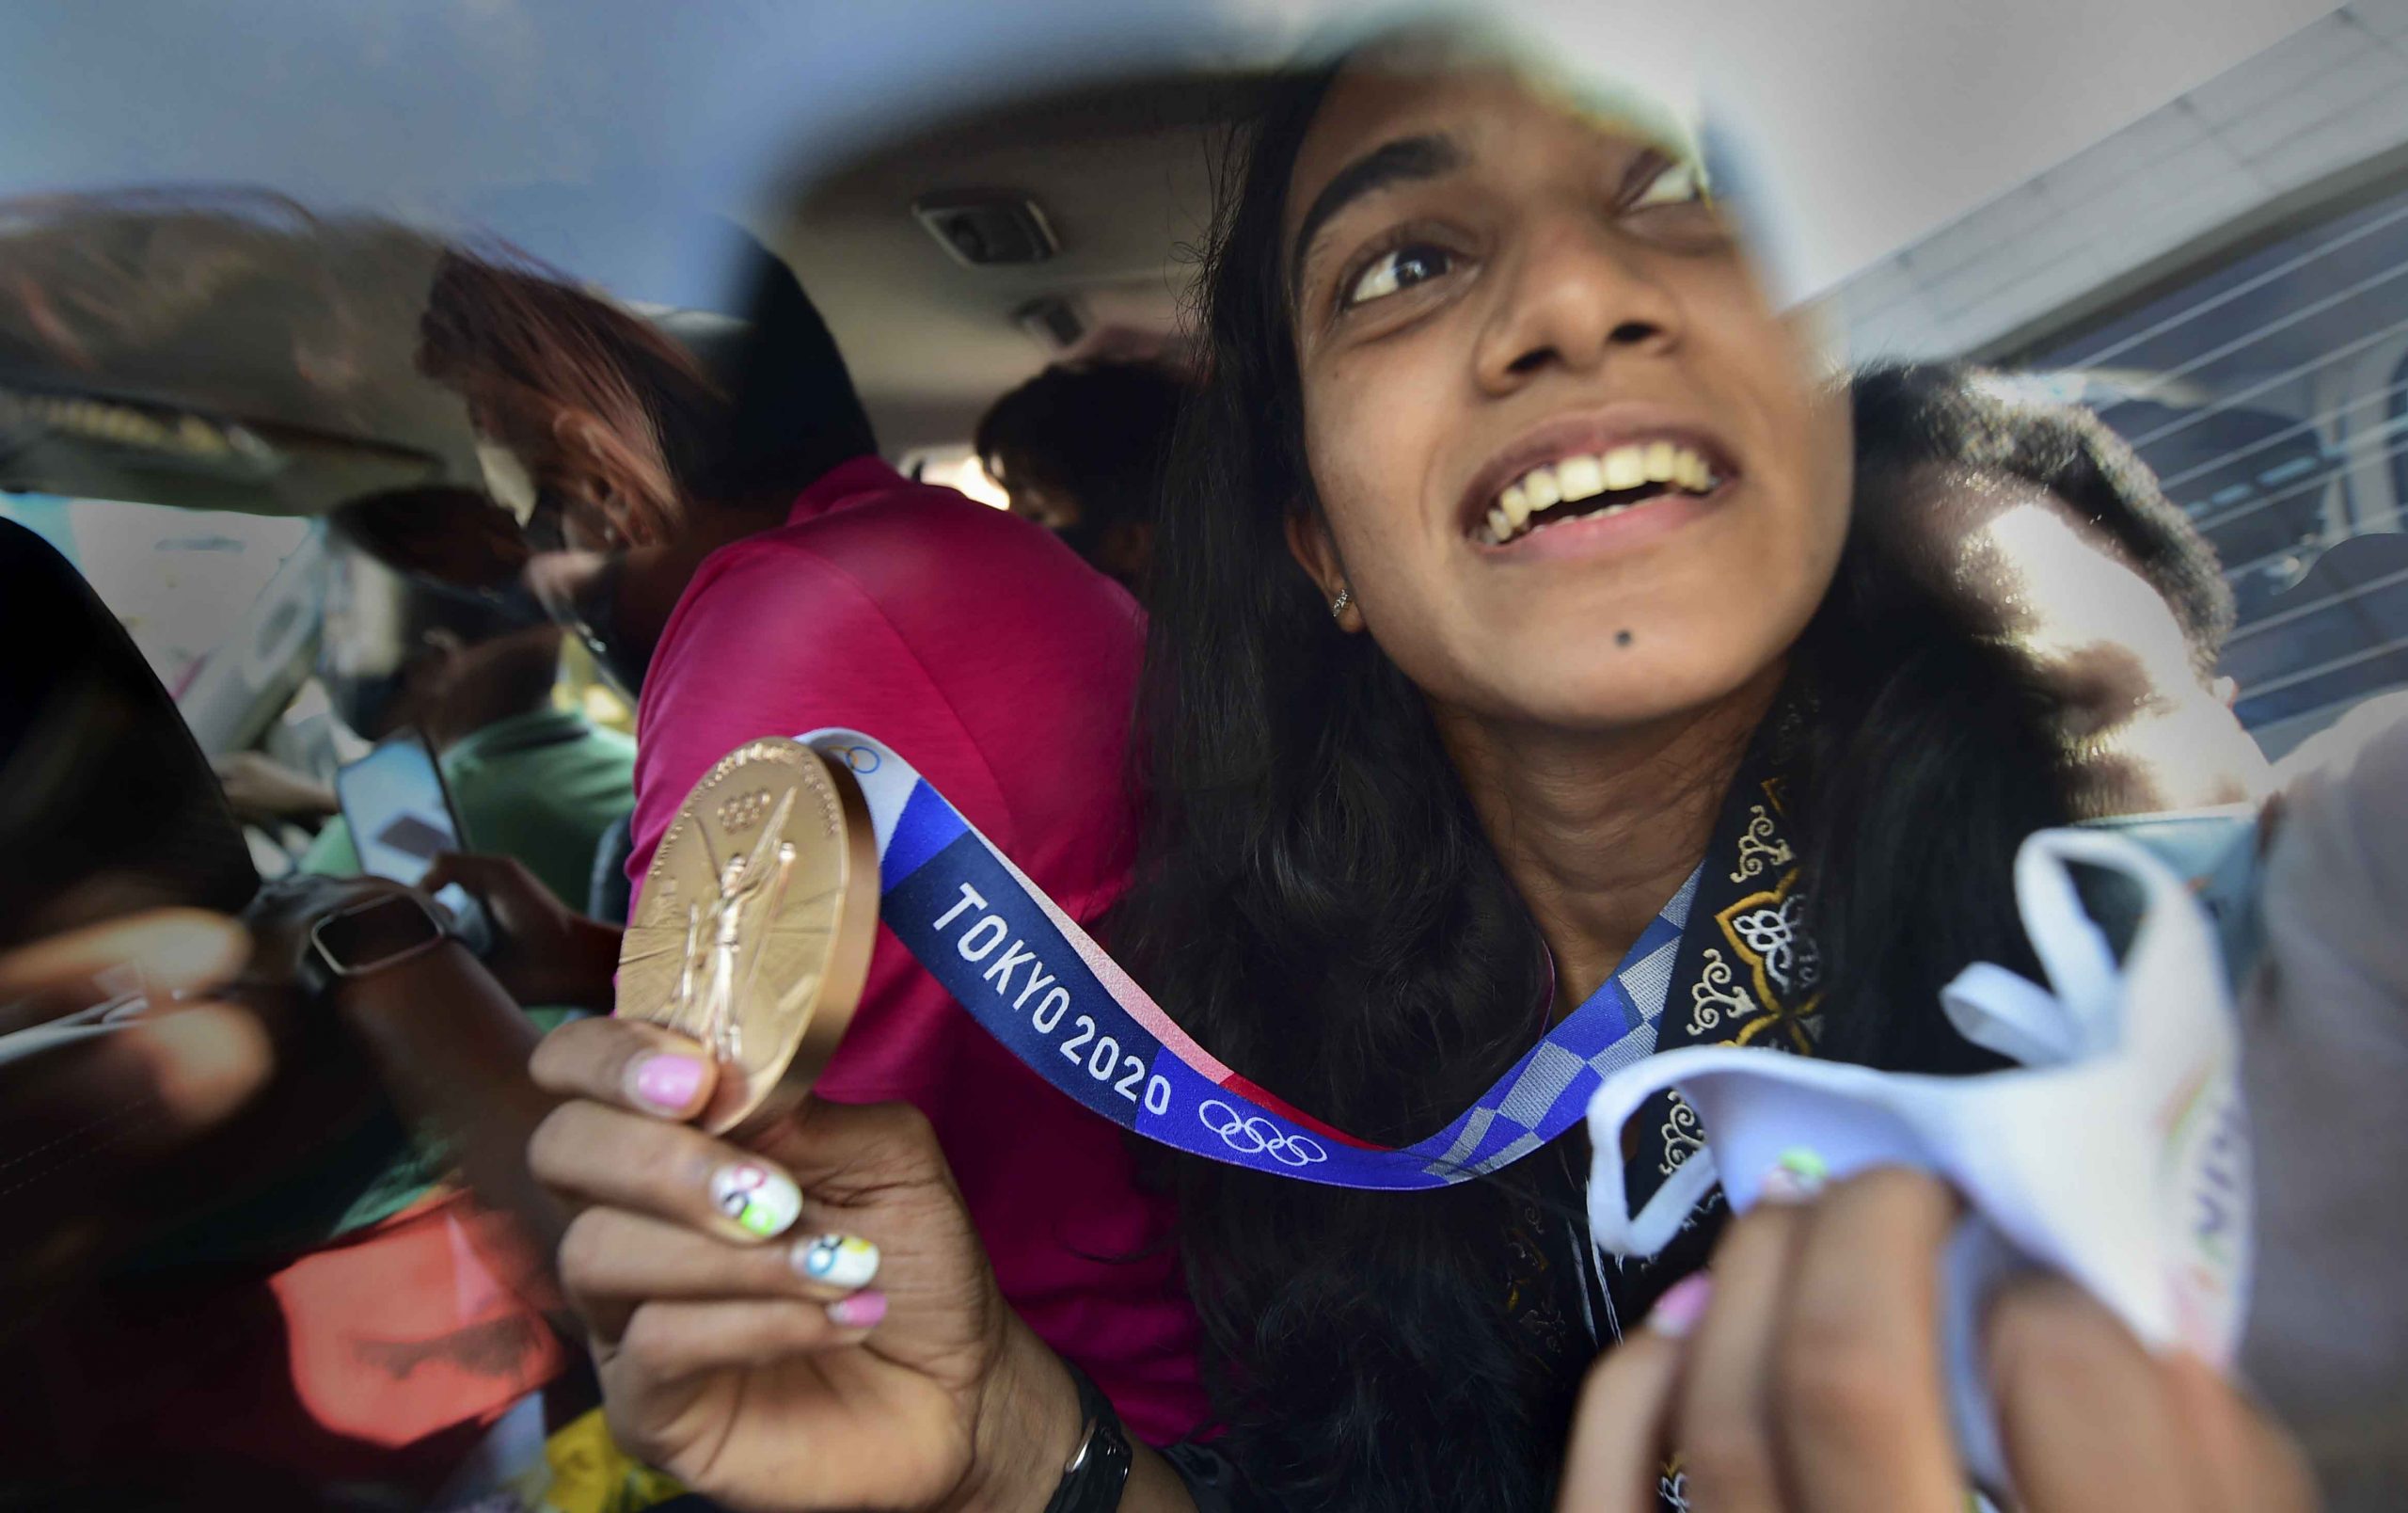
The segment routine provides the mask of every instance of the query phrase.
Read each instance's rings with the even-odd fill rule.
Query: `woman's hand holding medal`
[[[1006,1305],[928,1124],[906,1105],[851,1107],[809,1100],[736,1146],[689,1124],[711,1103],[718,1069],[694,1043],[648,1024],[597,1019],[569,1024],[544,1040],[531,1067],[540,1087],[570,1099],[540,1127],[530,1152],[535,1174],[578,1212],[559,1252],[562,1285],[588,1326],[618,1442],[697,1489],[742,1506],[792,1508],[1042,1506],[1079,1432],[1075,1393],[1064,1369]]]

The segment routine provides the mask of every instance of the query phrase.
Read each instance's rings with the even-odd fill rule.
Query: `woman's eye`
[[[1699,202],[1706,198],[1704,177],[1698,166],[1688,162],[1666,162],[1626,202],[1625,209],[1634,210]]]
[[[1451,256],[1439,248],[1421,244],[1390,250],[1378,258],[1354,279],[1344,299],[1345,307],[1355,307],[1440,277],[1451,268]]]

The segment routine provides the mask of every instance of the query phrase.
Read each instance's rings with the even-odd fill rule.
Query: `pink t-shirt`
[[[705,559],[672,616],[646,677],[640,711],[631,877],[640,884],[664,830],[696,780],[742,741],[843,725],[891,744],[1074,917],[1092,920],[1127,882],[1135,821],[1123,770],[1142,637],[1142,615],[1128,595],[1038,526],[863,457],[837,468],[800,497],[784,526],[728,546]],[[988,1035],[881,926],[859,1017],[816,1090],[835,1102],[908,1101],[931,1120],[1006,1297],[1039,1337],[1086,1370],[1111,1396],[1134,1434],[1158,1443],[1182,1438],[1202,1421],[1195,1321],[1181,1286],[1167,1201],[1140,1190],[1121,1132],[1045,1084]]]

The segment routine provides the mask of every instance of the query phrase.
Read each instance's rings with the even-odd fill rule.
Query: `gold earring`
[[[1333,620],[1339,619],[1352,600],[1351,587],[1342,587],[1339,593],[1331,602],[1329,608]]]

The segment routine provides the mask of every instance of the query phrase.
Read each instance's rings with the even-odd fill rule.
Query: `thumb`
[[[256,1015],[236,1005],[212,1003],[151,1012],[99,1025],[40,1027],[0,1039],[0,1107],[7,1107],[10,1135],[24,1137],[31,1150],[49,1152],[57,1165],[106,1154],[127,1156],[175,1143],[220,1123],[263,1088],[276,1068],[272,1043]]]
[[[838,1204],[853,1202],[879,1188],[951,1182],[949,1169],[927,1118],[913,1106],[898,1102],[865,1105],[838,1104],[808,1096],[793,1111],[745,1141],[784,1167],[808,1193]]]
[[[488,892],[494,881],[494,858],[481,854],[441,851],[436,855],[418,884],[420,889],[430,894],[454,884],[482,898]]]
[[[2278,1425],[2214,1369],[2191,1355],[2178,1352],[2157,1362],[2177,1417],[2185,1425],[2193,1450],[2206,1473],[2203,1482],[2222,1494],[2224,1507],[2283,1513],[2305,1513],[2318,1505],[2314,1481],[2298,1448]]]
[[[0,1033],[96,1003],[137,983],[148,995],[211,988],[232,979],[250,956],[251,939],[242,925],[226,917],[193,909],[170,908],[110,921],[45,939],[0,956]]]

